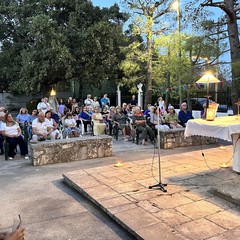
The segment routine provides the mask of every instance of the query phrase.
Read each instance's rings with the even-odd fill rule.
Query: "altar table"
[[[218,117],[213,120],[215,121],[208,121],[204,119],[192,119],[188,121],[185,130],[185,134],[184,132],[185,137],[196,135],[200,136],[204,136],[218,138],[229,141],[233,141],[233,170],[240,173],[240,119],[237,118],[237,116],[228,116],[226,117]]]

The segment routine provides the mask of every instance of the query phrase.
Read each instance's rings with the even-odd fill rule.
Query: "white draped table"
[[[237,172],[240,172],[240,138],[239,140],[240,134],[240,120],[236,118],[238,117],[236,116],[230,116],[226,117],[218,117],[213,120],[215,121],[207,121],[203,119],[193,119],[188,121],[185,130],[185,134],[184,132],[185,137],[196,135],[200,136],[204,136],[218,138],[229,141],[233,141],[233,170]]]

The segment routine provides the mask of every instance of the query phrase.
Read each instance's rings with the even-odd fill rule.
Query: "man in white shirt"
[[[44,114],[49,110],[50,110],[51,107],[49,103],[48,102],[48,98],[44,97],[46,98],[42,98],[40,103],[38,103],[37,108],[37,109],[39,112],[43,112]]]
[[[91,96],[89,93],[87,96],[87,100],[86,98],[84,102],[85,106],[91,106],[93,102],[92,98],[91,100]]]
[[[45,118],[45,114],[42,112],[40,112],[37,119],[33,120],[32,125],[32,131],[33,135],[32,139],[34,143],[35,142],[38,141],[36,140],[43,141],[47,139],[51,139],[51,134],[53,130],[46,120]]]

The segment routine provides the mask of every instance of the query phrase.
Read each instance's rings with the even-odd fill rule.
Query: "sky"
[[[120,0],[92,0],[93,5],[103,7],[109,7],[113,5],[114,3],[118,3],[121,7]],[[209,8],[207,9],[215,12],[215,16],[219,17],[222,13],[222,11],[217,8]],[[227,53],[223,55],[220,58],[220,60],[229,61],[230,59],[229,53]],[[181,0],[181,2],[188,2],[188,0]]]
[[[121,0],[92,0],[93,5],[103,7],[109,7],[113,5],[114,3],[118,3],[119,5],[120,1]]]

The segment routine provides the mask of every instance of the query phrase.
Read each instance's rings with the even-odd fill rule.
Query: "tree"
[[[157,29],[156,24],[160,25],[159,24],[161,18],[171,10],[171,5],[172,1],[160,1],[160,2],[152,0],[132,0],[130,1],[126,0],[122,1],[128,5],[132,11],[140,17],[137,19],[138,23],[139,33],[141,36],[141,33],[146,36],[146,54],[147,58],[146,65],[146,88],[145,105],[152,102],[152,95],[153,91],[152,86],[153,81],[152,72],[153,62],[152,64],[153,48],[153,36],[163,30],[158,28]],[[156,27],[156,31],[153,29]]]
[[[7,80],[12,91],[20,93],[35,93],[46,90],[50,85],[60,82],[73,81],[77,81],[80,85],[82,90],[84,85],[93,86],[98,87],[103,79],[115,80],[118,79],[118,65],[121,56],[119,48],[123,37],[122,27],[128,16],[119,11],[118,5],[101,9],[92,5],[91,1],[85,0],[54,0],[34,1],[30,0],[20,1],[16,0],[10,1],[5,0],[0,2],[0,40],[2,44],[0,55],[0,59],[4,61],[5,65],[0,65],[0,72],[2,77]]]
[[[231,51],[230,52],[232,68],[232,75],[231,94],[232,104],[234,109],[234,113],[237,113],[237,109],[235,104],[240,96],[240,45],[238,28],[238,24],[237,22],[240,18],[239,11],[240,13],[240,8],[238,4],[238,1],[234,0],[229,0],[219,1],[215,2],[211,0],[206,0],[202,5],[203,7],[208,6],[220,8],[225,13],[228,35],[229,42]]]

